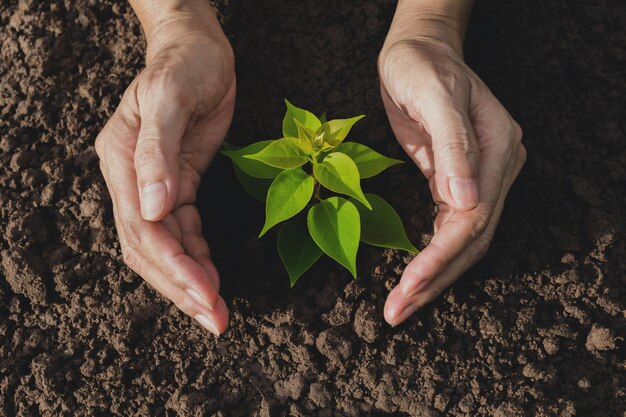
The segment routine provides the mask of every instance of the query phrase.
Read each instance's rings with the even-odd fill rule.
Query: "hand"
[[[228,317],[226,305],[218,293],[220,284],[219,275],[210,258],[209,248],[202,234],[200,215],[195,205],[197,190],[203,173],[218,150],[231,122],[235,95],[234,59],[228,40],[198,32],[160,28],[160,37],[149,43],[147,66],[128,87],[117,109],[96,140],[96,149],[100,159],[100,166],[113,201],[113,209],[124,260],[128,265],[164,296],[173,301],[178,308],[216,335],[224,331]]]
[[[383,100],[393,130],[400,144],[428,179],[432,196],[439,209],[434,224],[435,233],[429,245],[408,264],[397,287],[390,292],[384,310],[385,320],[394,326],[402,322],[418,309],[431,301],[485,254],[495,231],[509,188],[524,164],[526,152],[521,142],[522,130],[484,84],[463,61],[459,53],[448,44],[429,38],[419,39],[406,39],[385,45],[379,58],[379,70]]]

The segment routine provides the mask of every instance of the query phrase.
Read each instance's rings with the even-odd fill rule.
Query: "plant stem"
[[[320,192],[321,185],[317,180],[313,180],[315,181],[314,190],[314,198],[315,198],[319,201],[321,201]]]

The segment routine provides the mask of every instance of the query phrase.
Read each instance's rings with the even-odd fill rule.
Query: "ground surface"
[[[383,301],[409,258],[400,252],[362,248],[358,281],[332,262],[321,262],[290,291],[270,237],[260,241],[254,238],[262,222],[262,209],[237,188],[228,161],[216,160],[201,188],[205,228],[223,278],[223,294],[231,310],[230,329],[217,340],[201,330],[122,265],[109,202],[92,144],[126,87],[142,66],[143,39],[139,26],[124,2],[86,0],[70,1],[1,0],[0,5],[0,365],[0,415],[216,415],[423,416],[626,415],[626,243],[624,237],[626,142],[626,4],[602,0],[567,2],[477,2],[467,41],[467,60],[523,126],[529,159],[511,194],[489,255],[435,302],[395,330],[381,323]],[[237,55],[239,92],[231,142],[244,144],[278,134],[283,97],[335,117],[367,114],[354,136],[385,154],[406,159],[391,135],[379,98],[375,61],[395,6],[391,0],[337,2],[314,0],[295,2],[231,0],[218,4]],[[407,221],[412,239],[421,247],[430,239],[433,208],[423,179],[416,168],[407,163],[369,182],[367,189],[387,197]]]

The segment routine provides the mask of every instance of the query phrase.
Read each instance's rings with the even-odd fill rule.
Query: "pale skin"
[[[111,195],[118,234],[125,262],[153,287],[210,332],[219,336],[227,327],[228,309],[219,294],[220,278],[202,233],[200,216],[194,202],[201,177],[218,150],[233,118],[235,91],[234,59],[232,50],[207,0],[130,0],[147,37],[146,67],[128,87],[118,108],[95,141],[101,169]],[[461,0],[400,0],[378,62],[382,97],[393,131],[402,147],[428,179],[433,198],[440,208],[434,222],[435,233],[429,245],[408,264],[399,283],[389,294],[384,311],[385,320],[395,327],[459,278],[463,272],[483,256],[494,233],[509,189],[526,159],[520,127],[463,60],[462,41],[472,2]]]

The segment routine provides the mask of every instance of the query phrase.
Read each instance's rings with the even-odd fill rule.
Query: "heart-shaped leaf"
[[[287,137],[269,142],[272,142],[257,153],[246,155],[243,158],[259,161],[273,167],[287,169],[300,167],[310,159],[307,154],[299,145],[300,138],[292,137]]]
[[[270,187],[267,194],[266,213],[266,218],[265,223],[259,237],[263,236],[270,228],[279,223],[292,217],[300,212],[310,200],[313,194],[314,188],[314,178],[301,169],[297,168],[283,171],[275,178]]]
[[[352,200],[359,212],[361,225],[361,241],[376,246],[390,248],[401,249],[413,253],[418,253],[419,251],[409,240],[401,220],[399,216],[392,206],[387,203],[383,198],[375,194],[367,193],[366,196],[373,209],[369,210],[356,199]]]
[[[295,106],[285,99],[287,110],[283,120],[282,128],[284,137],[298,137],[298,131],[294,119],[298,120],[303,125],[314,131],[316,131],[321,125],[320,121],[313,113]]]
[[[365,116],[361,115],[347,119],[337,119],[331,120],[323,124],[317,129],[317,134],[324,133],[326,142],[332,146],[337,146],[346,138],[354,124]]]
[[[300,276],[306,272],[322,255],[322,251],[312,238],[309,232],[304,218],[297,218],[285,223],[280,229],[278,234],[277,243],[278,251],[282,261],[290,277],[291,288],[293,287]]]
[[[237,164],[232,164],[236,175],[245,190],[253,197],[258,200],[262,201],[266,201],[267,193],[273,179],[269,178],[257,178],[249,175],[242,170]]]
[[[308,212],[307,223],[309,231],[313,239],[322,251],[348,269],[356,279],[356,257],[358,249],[360,236],[360,221],[359,212],[353,203],[341,197],[331,197],[313,206]]]
[[[275,178],[283,169],[273,166],[271,166],[261,161],[247,158],[247,156],[255,154],[263,150],[275,141],[269,140],[254,143],[245,147],[237,149],[224,150],[221,153],[228,157],[244,172],[252,177],[261,178]],[[234,146],[229,144],[228,147],[232,147]]]
[[[349,156],[355,163],[359,172],[360,178],[369,178],[378,174],[391,166],[403,163],[403,161],[395,159],[389,158],[381,154],[362,144],[353,142],[345,142],[336,147],[336,152],[340,152]]]
[[[354,162],[351,158],[344,154],[339,152],[332,152],[325,157],[322,162],[314,165],[313,172],[318,181],[325,187],[332,191],[348,195],[355,198],[360,201],[368,207],[370,206],[361,189],[358,169]]]

